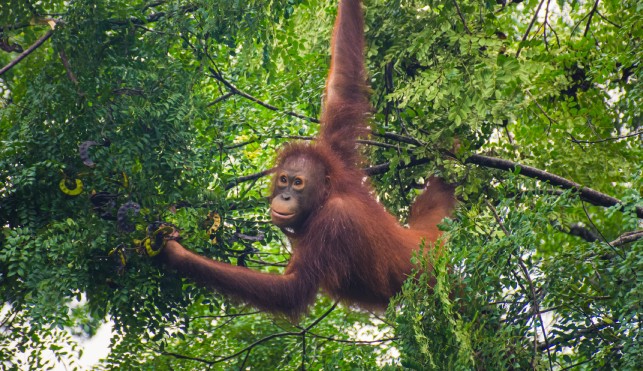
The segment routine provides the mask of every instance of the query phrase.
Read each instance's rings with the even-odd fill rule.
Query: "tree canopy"
[[[642,369],[643,223],[642,27],[643,5],[637,1],[498,0],[494,1],[365,0],[368,69],[372,91],[372,136],[360,142],[380,201],[403,221],[417,189],[429,174],[439,174],[458,185],[459,206],[453,218],[444,221],[445,241],[440,253],[416,257],[418,268],[432,260],[438,284],[430,291],[424,274],[409,280],[386,314],[365,312],[334,303],[322,295],[301,324],[260,312],[194,285],[136,251],[150,223],[163,220],[179,226],[185,246],[212,258],[269,272],[282,272],[290,254],[287,239],[271,223],[267,212],[268,176],[276,150],[285,142],[315,138],[329,60],[328,49],[337,2],[308,0],[236,1],[180,0],[126,0],[41,1],[5,0],[0,9],[0,296],[0,369],[49,368],[59,363],[79,369],[79,344],[107,320],[114,324],[109,356],[95,367],[102,369],[352,368],[471,369]]]

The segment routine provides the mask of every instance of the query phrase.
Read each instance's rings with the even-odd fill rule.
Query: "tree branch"
[[[580,223],[575,223],[569,226],[569,234],[575,236],[579,237],[583,239],[588,242],[594,242],[600,240],[599,236],[591,230],[585,227]]]
[[[23,59],[34,51],[48,39],[53,35],[54,30],[50,30],[32,45],[15,59],[8,64],[0,70],[0,76],[12,68],[17,64]]]
[[[618,199],[579,184],[551,173],[532,167],[507,160],[475,154],[466,159],[464,163],[469,163],[491,168],[508,171],[515,171],[520,168],[520,175],[548,182],[553,185],[565,189],[572,189],[578,191],[581,199],[597,206],[610,207],[623,203]],[[643,218],[643,207],[637,206],[636,213],[639,218]]]
[[[260,172],[244,176],[239,177],[230,182],[225,186],[225,190],[231,189],[232,188],[241,183],[248,181],[252,181],[258,179],[271,173],[274,169],[272,168],[270,169],[264,170]]]
[[[612,246],[621,246],[628,243],[636,241],[643,238],[643,230],[640,231],[626,232],[613,241],[609,243]]]
[[[76,85],[78,85],[78,80],[73,72],[71,68],[71,66],[64,50],[61,50],[59,54],[60,57],[63,65],[66,71],[68,78]]]
[[[559,176],[536,168],[508,160],[487,156],[477,154],[473,154],[464,160],[464,164],[473,164],[489,168],[513,172],[520,169],[519,173],[524,176],[547,182],[563,189],[572,189],[577,191],[581,199],[594,205],[604,207],[610,207],[622,204],[621,200],[595,190]],[[227,184],[225,190],[229,189],[242,182],[254,180],[269,174],[272,169],[238,178]],[[375,165],[362,169],[366,175],[371,176],[386,173],[390,168],[390,162]],[[408,168],[428,163],[432,160],[428,158],[413,158],[407,163],[401,163],[398,167],[402,169]],[[636,210],[636,214],[639,218],[643,218],[643,207],[637,205]],[[449,151],[442,151],[443,154],[449,157],[455,157]],[[387,133],[383,135],[378,133],[379,136],[388,136],[393,134]],[[400,138],[406,138],[406,137],[395,135]]]
[[[553,227],[560,232],[568,234],[572,236],[578,237],[588,242],[594,242],[600,240],[600,236],[590,229],[586,227],[580,222],[565,226],[560,224],[558,220],[550,221],[550,223]]]

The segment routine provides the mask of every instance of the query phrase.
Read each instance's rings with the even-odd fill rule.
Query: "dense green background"
[[[300,324],[265,315],[201,289],[134,252],[134,239],[142,239],[147,223],[164,219],[180,226],[186,246],[214,258],[271,272],[281,271],[289,255],[285,237],[268,222],[266,177],[242,178],[270,168],[277,147],[288,140],[314,137],[328,62],[330,32],[337,3],[311,0],[159,1],[101,0],[53,1],[0,0],[0,86],[0,301],[0,369],[45,368],[57,361],[79,368],[76,342],[94,334],[101,322],[114,322],[111,354],[98,368],[213,369],[373,368],[460,369],[640,369],[642,362],[643,244],[641,225],[643,159],[641,105],[643,5],[636,1],[387,1],[366,0],[367,68],[371,77],[374,135],[363,146],[370,165],[389,164],[372,177],[383,204],[403,220],[422,177],[436,172],[459,184],[460,207],[452,220],[443,224],[449,238],[444,255],[434,257],[439,285],[430,293],[423,277],[410,281],[385,316],[337,306],[322,296]],[[595,206],[596,200],[521,173],[520,168],[500,170],[474,164],[470,156],[484,154],[544,170],[621,200],[615,206]],[[112,210],[131,200],[142,205],[134,233],[120,232],[114,221],[102,219],[88,198],[92,191],[116,194]],[[212,244],[203,223],[211,210],[222,215],[223,223]],[[90,140],[111,145],[89,148],[96,168],[85,167],[79,154],[79,143]],[[63,179],[83,181],[84,189],[80,196],[67,196],[58,186]],[[120,245],[128,260],[123,268],[109,252]],[[456,160],[445,154],[457,136],[460,142]],[[27,49],[49,33],[51,37],[30,53]],[[10,66],[22,52],[26,58]]]

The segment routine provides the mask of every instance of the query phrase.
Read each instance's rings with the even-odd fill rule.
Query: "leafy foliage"
[[[336,3],[307,0],[171,1],[98,0],[67,2],[54,0],[38,2],[12,1],[0,11],[0,265],[0,369],[49,368],[59,361],[80,369],[78,336],[91,336],[105,320],[114,324],[111,352],[99,368],[198,369],[207,364],[224,367],[355,368],[409,367],[417,369],[600,368],[641,369],[641,313],[643,298],[641,223],[643,159],[641,140],[641,5],[635,1],[598,2],[370,0],[366,2],[368,61],[373,91],[373,139],[364,146],[371,164],[388,164],[388,172],[372,177],[383,204],[404,218],[417,184],[434,171],[459,184],[460,209],[444,226],[447,237],[439,255],[430,256],[439,284],[429,291],[424,273],[409,281],[385,318],[339,307],[322,298],[300,325],[258,313],[199,288],[135,252],[148,224],[161,219],[180,226],[185,245],[212,258],[279,273],[289,256],[284,237],[270,226],[266,212],[267,178],[249,176],[269,168],[277,147],[286,141],[315,135],[328,62],[328,46]],[[468,160],[473,154],[486,154],[542,169],[618,199],[614,206],[596,205],[573,190],[565,191],[521,174],[520,165],[511,172],[475,165]],[[141,213],[127,216],[135,231],[120,231],[114,218],[119,207],[128,202],[139,204]],[[224,222],[212,236],[207,233],[209,212],[217,212]],[[87,150],[94,167],[84,165],[78,147],[86,141],[98,142]],[[78,197],[61,191],[61,183],[73,189],[78,179],[84,188]],[[27,50],[50,31],[52,36],[31,51]],[[443,155],[454,148],[457,159]]]

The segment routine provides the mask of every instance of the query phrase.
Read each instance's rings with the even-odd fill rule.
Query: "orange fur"
[[[361,159],[356,148],[356,139],[367,133],[367,121],[370,110],[364,65],[363,21],[360,0],[341,0],[333,34],[331,67],[326,88],[326,97],[321,119],[322,125],[318,141],[312,144],[296,143],[285,146],[278,156],[276,175],[281,172],[280,166],[293,159],[301,159],[316,172],[323,172],[325,183],[312,185],[318,190],[312,200],[307,200],[311,210],[302,223],[293,230],[284,230],[293,243],[293,255],[284,275],[262,273],[211,260],[188,251],[174,241],[170,241],[162,255],[167,263],[200,283],[266,311],[283,313],[295,319],[313,302],[319,287],[334,298],[369,309],[384,309],[392,296],[397,293],[412,270],[411,257],[424,240],[429,245],[439,237],[438,223],[451,212],[455,204],[453,187],[434,177],[430,178],[426,189],[413,204],[409,221],[410,228],[405,228],[373,198],[373,191],[359,167]]]

